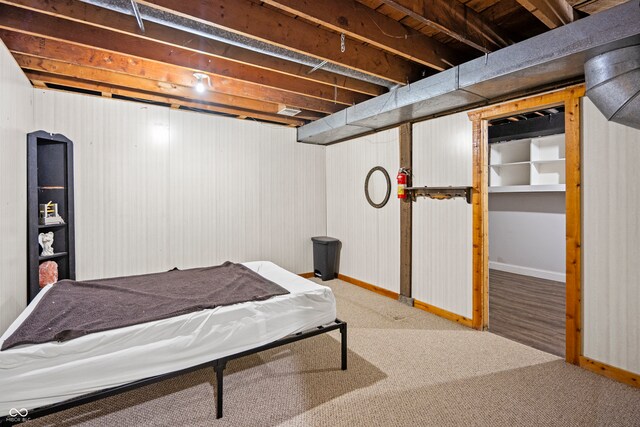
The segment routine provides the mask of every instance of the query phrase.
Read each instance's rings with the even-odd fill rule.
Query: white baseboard
[[[550,271],[514,265],[491,261],[489,261],[489,268],[501,271],[545,279],[566,283],[566,274]]]

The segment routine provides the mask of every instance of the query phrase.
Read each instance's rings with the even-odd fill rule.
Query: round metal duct
[[[610,51],[592,58],[585,63],[586,94],[608,120],[635,128],[640,130],[640,45],[634,45]]]

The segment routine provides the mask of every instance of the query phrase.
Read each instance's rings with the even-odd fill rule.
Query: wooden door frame
[[[488,325],[488,192],[488,120],[506,117],[516,114],[565,105],[566,179],[566,361],[578,365],[582,350],[581,323],[581,141],[580,131],[581,123],[580,98],[585,94],[584,84],[569,87],[556,91],[491,106],[467,113],[473,124],[473,193],[472,197],[473,217],[473,282],[472,286],[473,306],[472,324],[475,329],[484,330]]]

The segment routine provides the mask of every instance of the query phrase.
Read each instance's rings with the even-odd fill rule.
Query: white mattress
[[[0,416],[7,415],[12,407],[31,409],[69,399],[76,396],[145,378],[186,368],[263,345],[294,333],[332,322],[336,317],[335,300],[331,290],[287,271],[270,262],[244,262],[249,268],[287,289],[290,293],[265,300],[218,307],[171,318],[93,334],[61,343],[56,342],[21,346],[0,352]],[[48,286],[42,290],[0,339],[0,344],[11,335],[31,312],[40,299],[52,286]]]

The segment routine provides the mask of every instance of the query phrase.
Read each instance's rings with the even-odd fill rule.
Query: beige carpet
[[[561,359],[492,334],[477,332],[338,280],[327,282],[338,296],[338,316],[349,323],[349,370],[339,370],[340,350],[337,332],[309,339],[284,347],[230,362],[225,375],[225,418],[215,420],[212,370],[207,369],[30,422],[27,426],[193,426],[400,426],[423,425],[503,426],[526,425],[572,426],[640,426],[640,391],[565,363]]]

